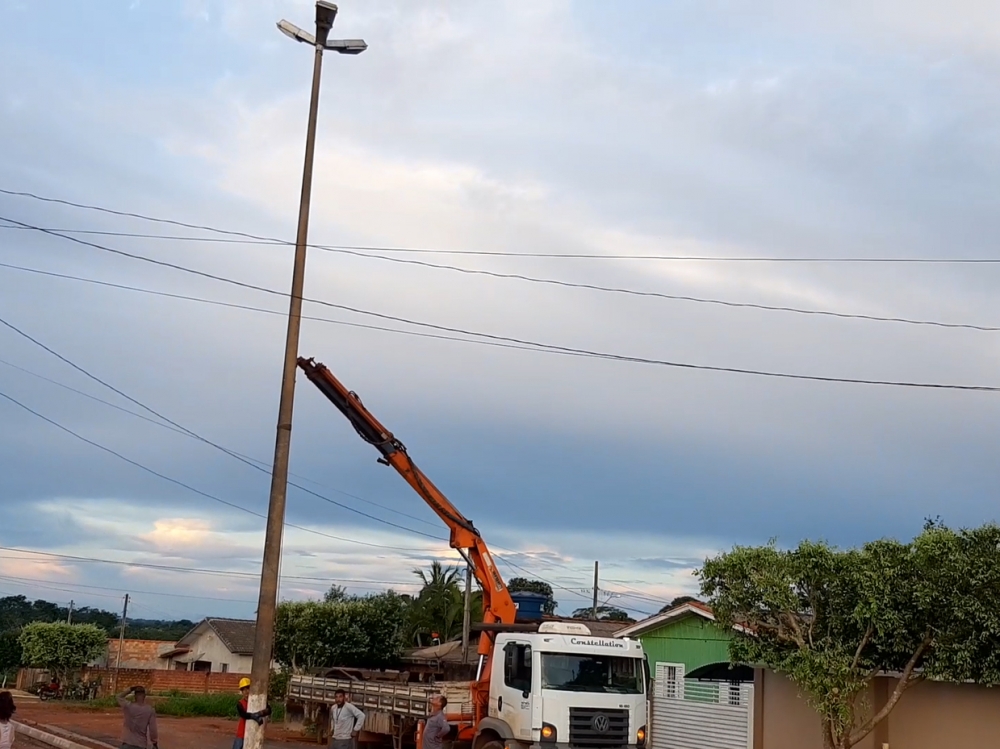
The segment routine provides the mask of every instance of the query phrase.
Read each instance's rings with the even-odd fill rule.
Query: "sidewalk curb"
[[[16,732],[60,749],[92,749],[90,747],[22,723],[17,721],[11,721],[14,726]]]

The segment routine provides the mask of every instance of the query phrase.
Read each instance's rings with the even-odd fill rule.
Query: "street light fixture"
[[[336,4],[324,0],[316,0],[315,35],[283,20],[277,24],[278,30],[295,40],[315,47],[314,63],[301,192],[278,418],[258,603],[248,712],[256,712],[265,709],[272,660],[277,591],[285,512],[295,380],[303,294],[308,227],[323,51],[328,50],[343,54],[357,55],[368,48],[363,40],[327,40],[338,11]],[[245,749],[263,749],[263,731],[256,722],[248,721]]]

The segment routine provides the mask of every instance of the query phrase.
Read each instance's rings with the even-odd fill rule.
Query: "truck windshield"
[[[641,659],[616,656],[558,653],[541,653],[542,688],[555,690],[598,693],[641,694],[643,690],[643,683]]]

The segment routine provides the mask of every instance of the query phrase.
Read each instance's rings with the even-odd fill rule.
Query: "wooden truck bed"
[[[414,718],[425,718],[430,712],[429,701],[434,695],[443,694],[448,700],[447,714],[470,714],[473,710],[469,682],[439,682],[432,685],[353,680],[294,675],[290,678],[287,697],[305,703],[333,704],[335,692],[340,689],[346,692],[350,701],[366,713],[365,730],[377,733],[392,733],[391,722],[387,719],[392,715]]]

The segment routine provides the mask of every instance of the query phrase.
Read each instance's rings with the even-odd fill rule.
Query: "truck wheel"
[[[504,743],[498,740],[491,740],[487,742],[480,745],[477,749],[504,749]]]

